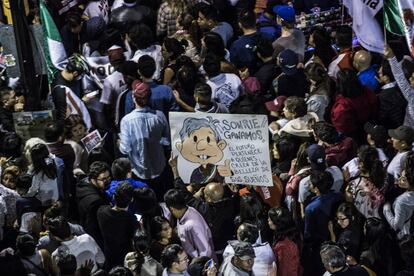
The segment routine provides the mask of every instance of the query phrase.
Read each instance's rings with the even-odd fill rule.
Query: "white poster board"
[[[169,116],[171,131],[172,151],[174,156],[178,156],[178,172],[185,183],[197,183],[220,182],[249,185],[264,186],[273,186],[272,180],[269,147],[269,139],[267,115],[248,115],[197,113],[170,112]]]

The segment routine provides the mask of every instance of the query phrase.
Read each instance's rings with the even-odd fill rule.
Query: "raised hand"
[[[230,161],[231,160],[227,159],[224,165],[218,165],[217,168],[220,175],[220,176],[224,177],[228,177],[232,175],[232,172],[230,166]]]

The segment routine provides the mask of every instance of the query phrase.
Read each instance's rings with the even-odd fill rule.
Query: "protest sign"
[[[23,112],[19,112],[13,113],[13,117],[15,129],[16,133],[25,141],[33,137],[38,137],[44,139],[44,130],[47,124],[53,122],[53,112],[50,110],[44,110],[46,111]]]
[[[273,186],[271,171],[269,148],[268,122],[266,115],[251,115],[190,113],[170,112],[169,115],[173,155],[178,157],[178,172],[185,183],[197,183],[220,182],[261,186]]]
[[[106,135],[103,137],[102,138],[98,130],[94,130],[94,131],[90,133],[83,138],[82,137],[81,141],[84,145],[88,153],[89,153],[95,148],[100,145]]]

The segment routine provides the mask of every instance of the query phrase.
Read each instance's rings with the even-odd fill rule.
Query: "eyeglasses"
[[[104,182],[109,181],[111,180],[111,176],[109,174],[109,176],[102,178],[97,178],[97,182],[98,181]]]
[[[178,263],[184,262],[188,262],[189,260],[188,256],[186,256],[186,257],[180,260],[178,260]]]
[[[349,218],[345,217],[341,217],[343,218],[337,217],[336,218],[337,221],[341,221],[341,222],[346,220]]]

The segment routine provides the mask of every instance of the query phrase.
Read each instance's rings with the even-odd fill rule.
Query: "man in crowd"
[[[234,256],[230,256],[225,259],[220,269],[220,272],[227,276],[250,276],[254,275],[252,271],[255,260],[255,253],[253,248],[251,244],[247,242],[240,241],[233,245],[234,252]]]
[[[120,153],[127,154],[133,165],[133,172],[136,178],[148,184],[156,193],[158,198],[162,198],[164,192],[167,179],[163,179],[166,168],[166,159],[164,153],[164,149],[170,145],[169,138],[169,132],[168,123],[164,115],[161,111],[155,111],[148,106],[151,93],[149,84],[138,81],[133,81],[133,93],[135,109],[124,117],[121,122],[120,139]]]
[[[111,181],[110,167],[102,161],[96,161],[90,165],[88,176],[81,180],[78,185],[76,190],[76,194],[81,224],[84,226],[86,232],[93,237],[96,242],[103,248],[103,240],[99,225],[97,218],[97,212],[99,208],[104,205],[109,205],[110,201],[105,192]]]
[[[193,258],[203,256],[207,256],[215,259],[215,255],[211,232],[209,227],[204,219],[198,211],[192,207],[187,206],[183,193],[179,190],[175,189],[171,189],[164,195],[164,200],[173,217],[178,220],[177,229],[178,235],[185,251]]]

